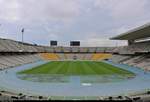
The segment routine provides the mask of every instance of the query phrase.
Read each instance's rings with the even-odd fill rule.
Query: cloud
[[[95,0],[95,4],[94,2],[95,7],[97,7],[101,9],[103,9],[109,12],[112,17],[116,19],[123,19],[121,20],[125,19],[124,20],[130,19],[134,19],[138,17],[142,17],[140,16],[147,14],[145,13],[149,11],[150,10],[146,8],[150,6],[149,4],[149,0]]]
[[[106,36],[99,35],[101,34],[93,33],[92,34],[88,34],[85,38],[84,36],[84,39],[81,40],[81,45],[84,46],[91,46],[106,47],[121,46],[127,45],[127,41],[117,41],[109,40],[109,38],[110,36],[105,35],[107,34],[102,34]]]
[[[0,0],[0,8],[1,6],[0,13],[0,19],[8,21],[13,21],[30,22],[38,22],[43,21],[41,22],[56,21],[67,21],[72,19],[77,16],[78,16],[79,12],[80,12],[79,9],[77,2],[76,2],[73,0],[38,0],[39,1],[35,0]]]
[[[20,30],[25,27],[25,42],[33,42],[39,44],[49,45],[49,40],[57,40],[61,42],[65,45],[68,45],[68,42],[72,40],[81,40],[85,46],[112,46],[117,44],[115,43],[122,44],[115,41],[109,41],[108,38],[118,35],[127,31],[134,28],[144,24],[150,21],[150,15],[149,11],[150,7],[150,0],[0,0],[0,24],[3,24],[0,28],[0,36],[12,39],[21,40],[21,35]]]
[[[144,21],[139,21],[133,24],[125,25],[119,27],[115,29],[113,29],[111,33],[115,35],[112,36],[115,36],[129,31],[141,26],[145,24],[150,23],[150,20],[142,20]]]
[[[10,0],[12,1],[6,0],[0,0],[0,8],[1,6],[0,11],[0,19],[4,20],[8,20],[12,21],[20,19],[19,18],[19,3],[15,0]]]

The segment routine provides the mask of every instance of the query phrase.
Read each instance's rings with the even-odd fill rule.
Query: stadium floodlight
[[[24,41],[24,28],[21,30],[22,34],[22,44]]]

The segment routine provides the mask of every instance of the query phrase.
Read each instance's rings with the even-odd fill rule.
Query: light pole
[[[24,41],[24,28],[21,30],[22,34],[22,44]]]

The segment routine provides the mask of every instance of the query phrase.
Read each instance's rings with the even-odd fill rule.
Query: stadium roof
[[[148,23],[144,25],[136,28],[132,30],[130,30],[127,32],[121,34],[115,37],[109,38],[112,40],[134,40],[146,38],[150,37],[150,23]]]

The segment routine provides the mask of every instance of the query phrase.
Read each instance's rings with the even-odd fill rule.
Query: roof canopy
[[[144,25],[129,31],[119,35],[115,37],[109,38],[112,40],[134,40],[146,38],[150,37],[150,23]]]

